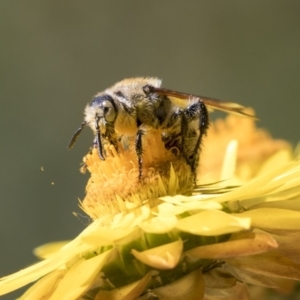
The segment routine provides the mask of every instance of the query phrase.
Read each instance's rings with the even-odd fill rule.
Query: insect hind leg
[[[188,150],[182,151],[188,164],[190,165],[192,173],[195,175],[199,162],[199,156],[201,149],[201,143],[204,135],[206,135],[209,124],[209,118],[207,109],[204,103],[200,99],[199,101],[189,106],[184,112],[184,116],[182,119],[182,147]],[[191,126],[192,122],[196,122],[197,125],[195,129]],[[190,145],[186,145],[191,142],[189,141],[193,141],[193,145],[190,150]],[[198,134],[196,133],[197,129],[199,132]]]

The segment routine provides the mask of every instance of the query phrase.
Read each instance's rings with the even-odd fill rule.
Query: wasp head
[[[98,149],[99,155],[102,160],[104,160],[103,140],[109,140],[110,143],[115,144],[113,134],[114,136],[114,123],[117,116],[117,107],[112,97],[106,94],[97,94],[94,98],[86,107],[85,112],[85,119],[78,130],[74,134],[69,145],[69,149],[72,148],[75,142],[85,125],[89,125],[94,133],[95,137],[95,143]]]

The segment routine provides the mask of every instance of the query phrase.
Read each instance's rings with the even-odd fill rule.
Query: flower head
[[[256,129],[252,120],[229,116],[226,120],[215,122],[204,144],[200,162],[199,180],[194,186],[194,177],[185,161],[178,153],[166,150],[159,136],[155,133],[145,135],[145,151],[143,155],[143,181],[138,180],[138,168],[131,140],[118,154],[112,146],[106,147],[107,159],[102,162],[94,150],[84,158],[85,167],[91,174],[86,190],[86,197],[79,205],[94,220],[79,236],[63,245],[51,244],[36,249],[36,253],[45,260],[0,280],[0,296],[33,281],[38,280],[20,299],[199,299],[247,299],[246,283],[285,290],[290,287],[290,282],[300,279],[299,253],[300,201],[300,161],[293,157],[290,145],[286,142],[273,140],[265,131]]]

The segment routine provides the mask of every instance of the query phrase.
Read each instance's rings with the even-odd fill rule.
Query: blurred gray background
[[[81,212],[78,206],[78,198],[83,198],[85,186],[88,176],[79,173],[80,163],[92,142],[92,132],[86,128],[72,151],[66,150],[69,140],[82,121],[84,107],[95,93],[126,77],[139,76],[156,76],[162,78],[165,87],[226,100],[232,100],[255,108],[260,119],[259,125],[268,128],[275,137],[287,139],[295,144],[300,140],[298,124],[300,89],[300,1],[255,0],[249,1],[216,0],[212,1],[141,1],[136,0],[118,1],[17,1],[12,0],[0,2],[0,113],[1,159],[0,177],[0,276],[14,272],[36,261],[31,250],[38,245],[52,241],[74,238],[85,226],[86,220],[73,217],[72,212]],[[14,299],[20,292],[3,297],[3,299]]]

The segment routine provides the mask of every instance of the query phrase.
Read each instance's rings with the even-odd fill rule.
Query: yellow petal
[[[98,292],[95,298],[95,300],[136,300],[146,289],[149,283],[149,282],[154,279],[152,278],[158,275],[158,271],[151,271],[145,275],[142,279],[129,285],[116,289],[109,291],[105,291],[103,290]]]
[[[68,243],[70,242],[68,241],[63,241],[59,242],[54,242],[45,244],[38,247],[34,249],[34,254],[38,257],[44,259],[49,257],[54,253],[56,252]]]
[[[182,239],[174,242],[170,243],[164,245],[140,252],[132,248],[132,253],[137,259],[146,264],[154,268],[161,269],[171,269],[175,267],[178,263],[180,259],[182,252],[183,248],[183,244]]]
[[[231,275],[222,268],[215,268],[203,274],[205,282],[205,287],[208,288],[216,288],[220,289],[225,288],[229,288],[236,285],[236,278]]]
[[[279,194],[273,202],[272,200],[274,199],[269,199],[272,201],[267,201],[256,204],[252,206],[246,206],[244,205],[244,201],[242,206],[247,208],[248,207],[249,210],[251,210],[259,208],[275,208],[286,209],[291,210],[300,211],[300,202],[298,198],[296,199],[291,199],[293,200],[288,199],[280,200],[280,196]],[[289,190],[289,195],[287,195],[291,198],[294,198],[294,195]],[[282,198],[285,198],[285,195],[282,195]],[[298,191],[297,194],[298,196]]]
[[[270,235],[262,233],[252,233],[247,235],[243,238],[215,244],[203,246],[198,247],[193,249],[186,252],[185,253],[188,258],[194,261],[195,260],[207,258],[219,259],[231,257],[244,256],[252,255],[265,252],[277,247],[278,245],[277,243]]]
[[[0,296],[10,292],[28,284],[53,271],[57,269],[66,263],[66,258],[64,257],[59,258],[55,257],[51,257],[48,259],[40,262],[27,268],[8,276],[4,277],[0,279]]]
[[[175,217],[176,210],[175,206],[169,203],[163,203],[157,206],[158,212],[159,213],[152,213],[157,215],[158,216],[147,220],[140,223],[139,226],[144,232],[153,233],[157,233],[159,234],[168,232],[172,230],[178,221],[176,215]]]
[[[50,296],[53,292],[65,274],[66,272],[65,268],[60,270],[56,270],[47,275],[38,281],[26,291],[27,292],[18,299],[21,300],[44,299]]]
[[[233,275],[236,279],[242,282],[254,285],[262,286],[270,288],[274,288],[282,290],[288,289],[286,288],[291,286],[289,285],[290,280],[283,278],[276,277],[268,275],[268,276],[252,272],[239,268],[233,266],[228,264],[227,264],[222,267],[226,270],[226,271]]]
[[[207,210],[196,214],[189,217],[184,218],[178,221],[176,228],[182,231],[188,232],[192,234],[210,236],[218,235],[235,232],[247,229],[249,229],[251,220],[250,218],[239,218],[221,211],[217,210]]]
[[[111,252],[110,250],[106,252],[94,257],[87,260],[81,259],[74,264],[67,272],[63,279],[60,282],[57,288],[54,292],[49,299],[50,300],[62,299],[67,300],[72,300],[76,299],[82,295],[91,285],[96,277],[99,273],[105,263],[107,258]]]
[[[237,140],[234,140],[230,141],[226,149],[225,156],[223,162],[220,179],[220,181],[229,180],[233,178],[235,173],[236,164],[237,154],[238,143]]]
[[[219,299],[226,300],[249,300],[249,295],[247,287],[247,285],[243,283],[237,282],[236,285],[228,288],[205,288],[205,299],[210,300],[221,300]]]
[[[178,221],[176,217],[175,216],[167,218],[165,218],[158,216],[160,217],[154,217],[149,220],[142,222],[139,226],[144,232],[161,234],[164,233],[166,233],[170,231],[174,228]]]
[[[240,257],[224,259],[228,264],[232,265],[241,269],[266,276],[270,276],[291,279],[296,280],[300,280],[300,266],[281,254],[280,252],[274,250],[267,253],[258,254],[253,256]]]
[[[170,300],[180,300],[184,299],[189,300],[196,300],[203,299],[204,293],[204,283],[203,276],[200,270],[197,270],[193,272],[174,282],[164,286],[152,290],[153,294],[159,299]]]
[[[219,203],[215,201],[209,200],[205,200],[212,197],[211,193],[210,195],[201,194],[199,195],[189,196],[177,195],[172,197],[170,196],[161,197],[160,199],[166,202],[164,203],[167,204],[173,204],[172,213],[177,215],[185,212],[191,210],[196,210],[217,209],[222,209],[222,205]]]
[[[293,261],[299,264],[300,262],[300,239],[298,235],[296,238],[294,234],[288,235],[289,234],[282,236],[274,235],[274,237],[278,243],[279,245],[278,251]]]
[[[131,235],[133,235],[137,230],[137,228],[127,228],[125,229],[121,228],[117,229],[107,228],[101,228],[100,230],[92,232],[88,235],[84,236],[81,237],[82,242],[83,242],[90,245],[90,247],[93,246],[97,246],[96,244],[100,245],[99,246],[103,245],[103,246],[112,244]]]
[[[132,228],[136,226],[143,220],[149,217],[150,213],[150,208],[144,205],[141,207],[136,209],[129,213],[122,212],[114,216],[112,223],[110,226],[112,229],[127,228]]]
[[[293,179],[293,186],[300,186],[300,171],[299,162],[292,162],[286,164],[282,166],[277,167],[251,180],[242,186],[232,191],[225,194],[221,195],[214,200],[222,203],[228,201],[233,201],[246,199],[257,198],[270,194],[283,185],[288,183],[290,179]]]
[[[281,232],[290,230],[293,231],[299,231],[300,225],[300,212],[291,210],[274,208],[261,208],[259,209],[255,209],[244,212],[239,214],[235,214],[236,216],[245,217],[251,218],[252,227],[263,229],[270,232]]]
[[[177,214],[180,214],[187,211],[194,210],[210,210],[208,209],[215,210],[219,210],[223,208],[221,204],[220,206],[220,203],[213,201],[207,200],[205,201],[197,201],[182,203],[180,207],[178,207],[177,212]],[[211,195],[210,196],[211,198]]]
[[[84,252],[90,251],[101,245],[103,245],[103,241],[96,239],[91,239],[91,236],[96,233],[94,231],[98,229],[99,225],[97,222],[94,222],[89,226],[77,237],[72,241],[61,248],[55,253],[54,253],[48,258],[27,268],[15,273],[0,279],[0,295],[6,294],[40,278],[53,271],[63,267],[68,264],[75,259],[77,259],[77,255]],[[89,243],[84,243],[84,239],[91,242]]]
[[[73,240],[62,248],[61,251],[63,251],[66,249],[75,249],[79,246],[77,245],[86,244],[90,247],[99,247],[112,244],[116,241],[121,239],[131,234],[134,230],[134,228],[116,229],[112,229],[104,225],[105,221],[104,222],[105,218],[100,218],[95,220],[87,227]]]
[[[256,176],[258,176],[267,172],[274,169],[274,166],[279,167],[277,166],[282,166],[288,162],[291,161],[292,157],[291,152],[289,149],[284,149],[279,151],[274,154],[264,162]]]
[[[157,206],[158,211],[158,215],[162,217],[167,217],[165,218],[171,217],[175,214],[176,210],[175,211],[175,206],[169,203],[162,203]]]

